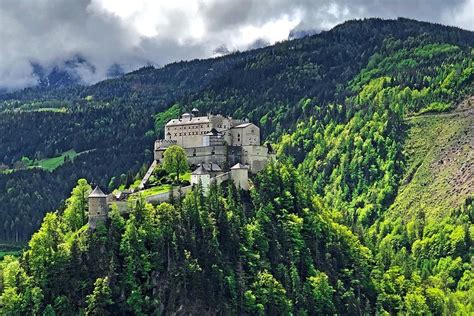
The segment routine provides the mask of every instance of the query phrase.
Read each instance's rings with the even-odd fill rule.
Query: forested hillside
[[[368,64],[370,57],[372,65],[381,54],[394,54],[392,58],[400,58],[408,73],[403,80],[424,80],[415,76],[414,70],[421,66],[400,55],[403,46],[422,46],[437,43],[456,46],[458,59],[469,57],[473,34],[459,29],[402,19],[392,21],[370,20],[348,22],[318,35],[281,43],[270,47],[208,60],[175,63],[160,69],[147,67],[113,80],[107,80],[90,87],[76,86],[63,89],[30,88],[19,92],[0,96],[0,166],[5,165],[10,169],[0,174],[0,217],[5,224],[0,233],[0,240],[12,241],[16,240],[25,241],[38,226],[44,212],[58,206],[71,190],[77,178],[84,177],[110,190],[133,181],[134,176],[151,160],[152,142],[161,129],[160,113],[176,103],[173,109],[197,107],[203,112],[209,111],[220,112],[239,118],[247,118],[261,125],[264,137],[277,142],[284,131],[294,131],[298,121],[325,115],[317,109],[338,105],[345,107],[345,98],[356,93],[348,85]],[[23,157],[34,160],[56,157],[72,149],[78,153],[85,152],[48,174],[38,169],[11,171],[25,168],[21,163]],[[425,60],[427,76],[432,76],[444,55]],[[361,79],[365,81],[372,72],[365,71]],[[380,69],[381,73],[398,69]],[[340,114],[335,122],[342,122]],[[297,159],[301,160],[301,154],[296,154]]]
[[[58,313],[86,311],[91,314],[126,312],[137,314],[166,313],[330,314],[396,313],[423,314],[468,314],[474,311],[472,264],[474,145],[472,96],[474,92],[473,32],[403,19],[392,21],[371,19],[347,22],[327,32],[249,52],[208,60],[173,64],[160,69],[147,68],[89,87],[73,87],[65,89],[30,89],[2,97],[0,120],[0,161],[10,167],[0,177],[0,217],[6,220],[0,240],[25,240],[35,230],[45,211],[55,209],[81,176],[110,189],[130,182],[151,158],[152,143],[168,116],[193,107],[249,119],[261,125],[265,139],[275,144],[278,159],[254,178],[251,193],[239,192],[230,184],[212,188],[208,197],[198,188],[182,199],[156,206],[138,203],[130,214],[122,215],[113,209],[110,223],[91,234],[82,219],[87,210],[84,196],[91,186],[81,180],[67,202],[57,212],[46,215],[40,230],[33,236],[26,251],[17,259],[9,257],[1,264],[3,280],[0,307],[4,313]],[[26,169],[20,162],[59,155],[71,149],[81,154],[51,172],[34,168]]]

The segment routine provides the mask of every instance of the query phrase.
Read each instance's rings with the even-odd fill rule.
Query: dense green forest
[[[21,257],[8,257],[1,263],[0,310],[4,313],[59,314],[85,312],[89,314],[151,313],[284,314],[312,315],[319,314],[468,314],[474,312],[473,256],[474,190],[473,146],[474,33],[459,29],[404,19],[392,20],[371,19],[344,23],[327,32],[257,50],[208,60],[177,63],[159,69],[147,68],[89,87],[76,86],[63,89],[29,89],[1,97],[0,161],[11,169],[0,175],[0,218],[4,221],[0,240],[25,241],[43,220]],[[143,173],[151,157],[152,143],[166,119],[190,107],[247,118],[261,125],[264,138],[275,144],[278,159],[252,179],[253,187],[249,193],[236,190],[230,182],[212,188],[206,197],[199,187],[184,197],[154,207],[140,200],[126,216],[113,207],[108,224],[91,233],[84,220],[87,209],[86,196],[91,187],[82,177],[111,190]],[[51,172],[37,168],[24,169],[19,162],[57,156],[72,149],[81,154]],[[60,203],[72,191],[70,199]]]

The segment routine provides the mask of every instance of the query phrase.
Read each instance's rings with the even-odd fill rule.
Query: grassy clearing
[[[440,218],[447,215],[451,209],[459,207],[464,202],[466,198],[474,194],[474,157],[472,153],[472,146],[474,142],[474,111],[448,115],[435,115],[411,118],[407,123],[409,127],[406,141],[404,145],[404,151],[407,158],[407,165],[406,172],[397,196],[389,212],[394,217],[402,216],[408,218],[412,218],[418,210],[423,210],[427,217]]]
[[[35,165],[41,168],[45,169],[49,171],[52,171],[59,167],[63,164],[66,157],[67,157],[72,160],[74,158],[80,154],[81,153],[76,153],[76,151],[74,150],[70,150],[63,153],[59,156],[45,159],[39,160]]]
[[[182,175],[180,175],[180,180],[186,181],[190,181],[191,177],[191,172],[188,172]]]
[[[132,195],[131,196],[132,199],[138,197],[139,193],[140,194],[145,197],[148,197],[154,195],[168,192],[173,188],[177,188],[177,186],[173,186],[170,184],[165,184],[161,185],[142,190]],[[191,172],[188,172],[180,176],[180,180],[183,181],[190,181],[191,177]],[[141,181],[137,180],[137,184]]]
[[[90,150],[78,153],[74,150],[70,150],[62,153],[61,155],[54,157],[42,159],[38,161],[31,162],[31,164],[26,167],[27,169],[40,168],[50,171],[53,171],[64,164],[65,158],[67,157],[71,160],[80,155],[86,153],[93,151]],[[18,170],[12,168],[10,169],[0,170],[0,173],[9,174]]]
[[[4,257],[8,255],[13,256],[19,256],[21,253],[21,251],[0,251],[0,261],[3,260]]]
[[[15,256],[20,256],[24,245],[18,244],[0,244],[0,261],[3,260],[4,257],[8,255]]]
[[[33,110],[30,111],[33,112],[52,112],[61,113],[65,113],[67,112],[67,108],[63,107],[61,108],[41,108]]]
[[[162,185],[154,187],[140,191],[136,194],[132,195],[132,197],[136,197],[139,195],[137,194],[141,194],[145,197],[146,197],[167,192],[171,191],[172,185],[168,184],[164,184],[166,185]]]

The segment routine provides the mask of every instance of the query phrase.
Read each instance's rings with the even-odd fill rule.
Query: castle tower
[[[196,169],[196,170],[191,173],[191,185],[198,185],[200,182],[205,193],[206,192],[207,192],[209,188],[211,180],[211,176],[209,172],[201,165]]]
[[[94,230],[98,222],[106,222],[108,215],[108,210],[109,210],[107,202],[107,195],[104,194],[101,189],[97,186],[91,193],[88,197],[89,213],[88,219],[89,227]]]
[[[230,170],[230,175],[236,187],[246,191],[249,190],[249,186],[248,179],[249,168],[248,167],[241,164],[242,163],[237,163],[237,164],[233,166]]]

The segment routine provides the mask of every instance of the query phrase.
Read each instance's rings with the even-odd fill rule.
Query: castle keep
[[[196,108],[190,113],[185,113],[179,118],[170,120],[165,126],[165,138],[155,142],[154,154],[154,158],[157,163],[161,162],[163,158],[163,154],[167,147],[174,145],[180,145],[186,152],[189,165],[199,165],[203,163],[215,163],[224,169],[228,169],[238,163],[249,166],[250,172],[255,173],[263,169],[272,153],[271,148],[260,144],[260,128],[254,124],[247,121],[239,120],[224,116],[219,114],[215,115],[209,114],[205,116],[199,116],[199,112]]]

